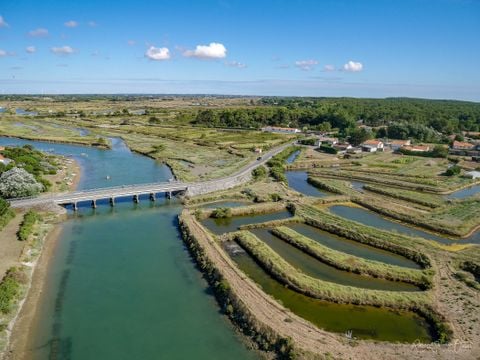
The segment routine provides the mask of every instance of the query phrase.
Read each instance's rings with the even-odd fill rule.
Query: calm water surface
[[[287,171],[285,174],[287,178],[288,182],[288,186],[296,191],[301,193],[307,196],[322,197],[334,195],[334,194],[328,192],[323,190],[321,190],[307,182],[308,176],[307,171]]]
[[[51,260],[38,309],[38,321],[32,325],[34,334],[30,341],[31,358],[38,359],[253,359],[258,355],[248,350],[223,316],[200,273],[196,269],[184,247],[177,228],[177,215],[181,209],[180,205],[160,200],[153,204],[145,200],[136,206],[130,201],[118,199],[116,207],[100,206],[95,210],[83,206],[77,214],[71,214],[62,225],[62,230],[54,256]],[[83,189],[117,185],[166,181],[172,176],[168,168],[145,157],[131,153],[121,141],[114,139],[112,151],[76,146],[0,138],[0,145],[15,145],[31,144],[39,149],[74,157],[79,161],[83,171],[79,187]],[[106,175],[111,176],[111,180],[105,180]]]

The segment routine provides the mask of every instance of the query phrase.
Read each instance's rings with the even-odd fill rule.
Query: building
[[[431,147],[428,145],[413,145],[409,146],[404,146],[400,149],[403,149],[407,151],[416,152],[427,152],[431,150]]]
[[[301,130],[296,128],[289,128],[279,127],[267,126],[260,129],[264,132],[280,133],[285,134],[296,134],[301,132]]]
[[[327,145],[332,146],[338,143],[338,138],[328,137],[319,137],[315,142],[315,146]]]
[[[401,148],[405,146],[410,146],[411,144],[411,140],[391,140],[389,144],[393,152],[397,151]]]
[[[362,151],[367,152],[372,152],[383,151],[384,147],[384,143],[382,141],[374,139],[370,139],[372,140],[367,140],[361,144]]]
[[[263,150],[261,149],[263,148],[258,148],[258,147],[254,149],[254,152],[258,154],[261,154]]]
[[[6,158],[2,155],[0,153],[0,163],[6,166],[7,165],[11,163],[13,161],[10,159]]]
[[[337,150],[338,153],[345,153],[349,150],[352,149],[352,145],[348,143],[337,143],[332,146],[332,147]]]
[[[466,172],[464,176],[471,179],[480,179],[480,171],[468,171],[470,172]]]
[[[468,142],[454,141],[452,147],[453,150],[473,150],[475,149],[475,145]]]

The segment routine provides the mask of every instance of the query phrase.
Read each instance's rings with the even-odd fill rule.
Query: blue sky
[[[476,0],[289,0],[216,0],[186,1],[138,0],[132,1],[80,0],[2,0],[0,7],[0,92],[7,93],[205,93],[259,95],[331,96],[379,97],[398,96],[462,99],[480,101],[480,1]]]

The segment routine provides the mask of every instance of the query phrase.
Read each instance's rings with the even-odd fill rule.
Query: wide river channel
[[[219,314],[220,310],[203,279],[185,249],[177,228],[177,216],[182,206],[174,201],[160,200],[153,205],[146,200],[135,206],[131,201],[118,201],[114,209],[101,205],[94,211],[85,205],[77,214],[69,213],[68,219],[61,224],[61,233],[53,256],[49,263],[47,278],[37,310],[36,320],[32,325],[33,335],[29,343],[30,359],[251,359],[259,357],[255,352],[248,350],[227,319]],[[0,145],[16,145],[31,144],[38,149],[73,157],[81,164],[82,172],[78,190],[126,184],[166,181],[173,176],[167,167],[150,159],[130,152],[121,140],[113,139],[113,149],[109,150],[6,138],[0,138]]]

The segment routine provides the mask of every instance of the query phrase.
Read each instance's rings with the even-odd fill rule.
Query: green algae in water
[[[382,341],[409,343],[418,342],[427,343],[432,341],[431,328],[423,318],[413,312],[397,311],[369,306],[358,306],[332,303],[311,298],[287,288],[272,278],[245,252],[240,252],[231,257],[243,272],[258,284],[265,291],[294,313],[319,327],[331,332],[344,333],[351,331],[354,338],[363,339],[370,339]]]

